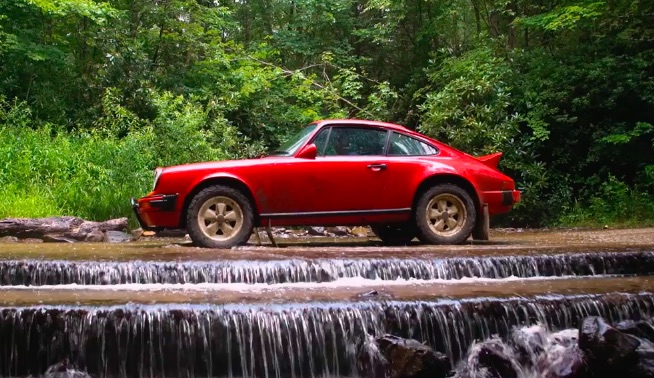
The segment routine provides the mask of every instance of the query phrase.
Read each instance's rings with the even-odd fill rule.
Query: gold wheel
[[[449,193],[442,193],[433,197],[426,208],[425,214],[427,222],[432,232],[441,237],[448,237],[456,234],[461,231],[466,223],[467,217],[466,207],[463,203],[461,199],[456,196]]]
[[[222,242],[230,240],[239,234],[244,222],[243,211],[237,202],[228,197],[222,196],[216,196],[209,199],[203,203],[198,212],[197,219],[198,224],[201,231],[205,236],[213,240]]]

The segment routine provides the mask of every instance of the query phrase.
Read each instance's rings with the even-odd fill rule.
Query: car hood
[[[269,156],[271,157],[266,157],[250,159],[244,159],[230,160],[216,161],[192,163],[165,167],[164,172],[169,173],[193,171],[200,171],[222,169],[228,169],[271,164],[282,160],[286,160],[293,157],[289,157]]]

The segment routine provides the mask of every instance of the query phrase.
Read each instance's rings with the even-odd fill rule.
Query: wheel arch
[[[229,176],[221,176],[219,177],[211,177],[204,179],[194,186],[186,196],[183,204],[180,219],[180,228],[186,228],[186,222],[188,210],[192,199],[202,190],[211,186],[217,185],[221,185],[233,188],[244,194],[251,203],[254,214],[254,225],[258,224],[259,220],[259,212],[257,203],[251,190],[244,182],[237,178]]]
[[[477,210],[482,206],[477,191],[472,183],[464,177],[452,174],[442,173],[444,174],[435,174],[424,179],[419,185],[414,195],[412,203],[412,212],[415,212],[417,204],[423,194],[433,186],[441,184],[453,184],[458,186],[465,190],[471,198]]]

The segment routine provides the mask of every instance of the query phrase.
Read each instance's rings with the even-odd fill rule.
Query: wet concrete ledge
[[[219,306],[235,303],[265,306],[273,304],[331,302],[337,301],[355,303],[363,301],[380,302],[391,300],[413,301],[447,299],[458,299],[484,297],[500,298],[523,297],[528,298],[533,296],[598,294],[614,292],[636,294],[643,292],[654,292],[654,276],[642,277],[587,277],[560,279],[531,279],[523,280],[399,281],[395,282],[373,281],[365,283],[358,281],[309,284],[237,285],[233,284],[181,285],[117,285],[79,286],[75,285],[40,287],[5,287],[0,290],[0,306],[90,305],[101,306],[140,304],[203,304]]]
[[[121,243],[29,244],[0,244],[0,259],[37,259],[111,261],[147,260],[158,261],[273,260],[296,258],[316,259],[321,258],[425,258],[467,256],[520,255],[561,253],[576,253],[598,251],[608,252],[627,251],[654,251],[654,227],[646,229],[529,231],[493,231],[489,242],[471,241],[467,244],[452,246],[411,245],[406,247],[381,247],[379,241],[368,238],[288,238],[278,241],[282,247],[248,245],[227,250],[197,248],[182,239],[160,239]]]

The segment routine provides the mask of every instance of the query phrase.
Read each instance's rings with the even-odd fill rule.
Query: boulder
[[[510,342],[521,365],[526,366],[534,366],[538,363],[539,359],[544,352],[548,341],[546,329],[540,325],[533,325],[533,326],[514,329],[511,335]]]
[[[381,353],[378,345],[374,337],[366,334],[361,336],[357,343],[356,366],[360,377],[365,378],[388,378],[390,375],[389,364],[385,357]]]
[[[0,243],[16,243],[20,240],[17,237],[13,236],[3,236],[5,237],[0,237]]]
[[[127,233],[122,231],[113,231],[109,230],[104,233],[105,235],[106,241],[112,243],[117,243],[128,242],[134,240],[134,237]]]
[[[388,363],[389,378],[435,378],[446,377],[451,370],[451,366],[449,360],[446,355],[433,350],[428,346],[423,344],[416,340],[410,339],[406,339],[391,335],[385,335],[378,338],[377,342],[380,352]]]
[[[41,378],[91,378],[91,376],[87,373],[79,370],[72,364],[66,359],[49,367],[43,375],[39,376]]]
[[[518,374],[512,361],[512,358],[507,354],[503,345],[498,342],[490,342],[484,344],[480,349],[477,356],[479,365],[485,367],[489,374],[488,374],[487,378],[517,378]]]
[[[549,339],[550,343],[544,353],[539,360],[538,367],[541,377],[546,378],[582,378],[587,376],[587,367],[584,354],[579,348],[575,338],[567,337],[570,332],[564,331],[557,334],[551,335]]]
[[[624,333],[632,335],[642,339],[645,339],[651,342],[654,342],[654,327],[648,323],[643,321],[626,320],[616,324],[615,327],[618,330]]]
[[[305,228],[305,229],[310,236],[325,236],[326,234],[326,232],[325,227],[319,227],[309,226]]]
[[[584,319],[580,327],[579,347],[583,352],[589,364],[589,368],[594,376],[601,377],[623,376],[638,364],[638,355],[637,350],[642,342],[636,337],[622,332],[606,323],[604,319],[599,317],[589,317]]]
[[[351,231],[348,227],[342,226],[337,226],[333,227],[328,227],[326,228],[326,232],[335,236],[347,236],[351,235]]]
[[[351,231],[352,235],[358,237],[367,237],[369,233],[369,229],[366,227],[356,226],[358,227],[353,227]]]
[[[510,347],[504,344],[497,336],[493,338],[479,343],[473,344],[466,359],[462,361],[455,377],[460,378],[517,378],[519,368],[517,360]]]

